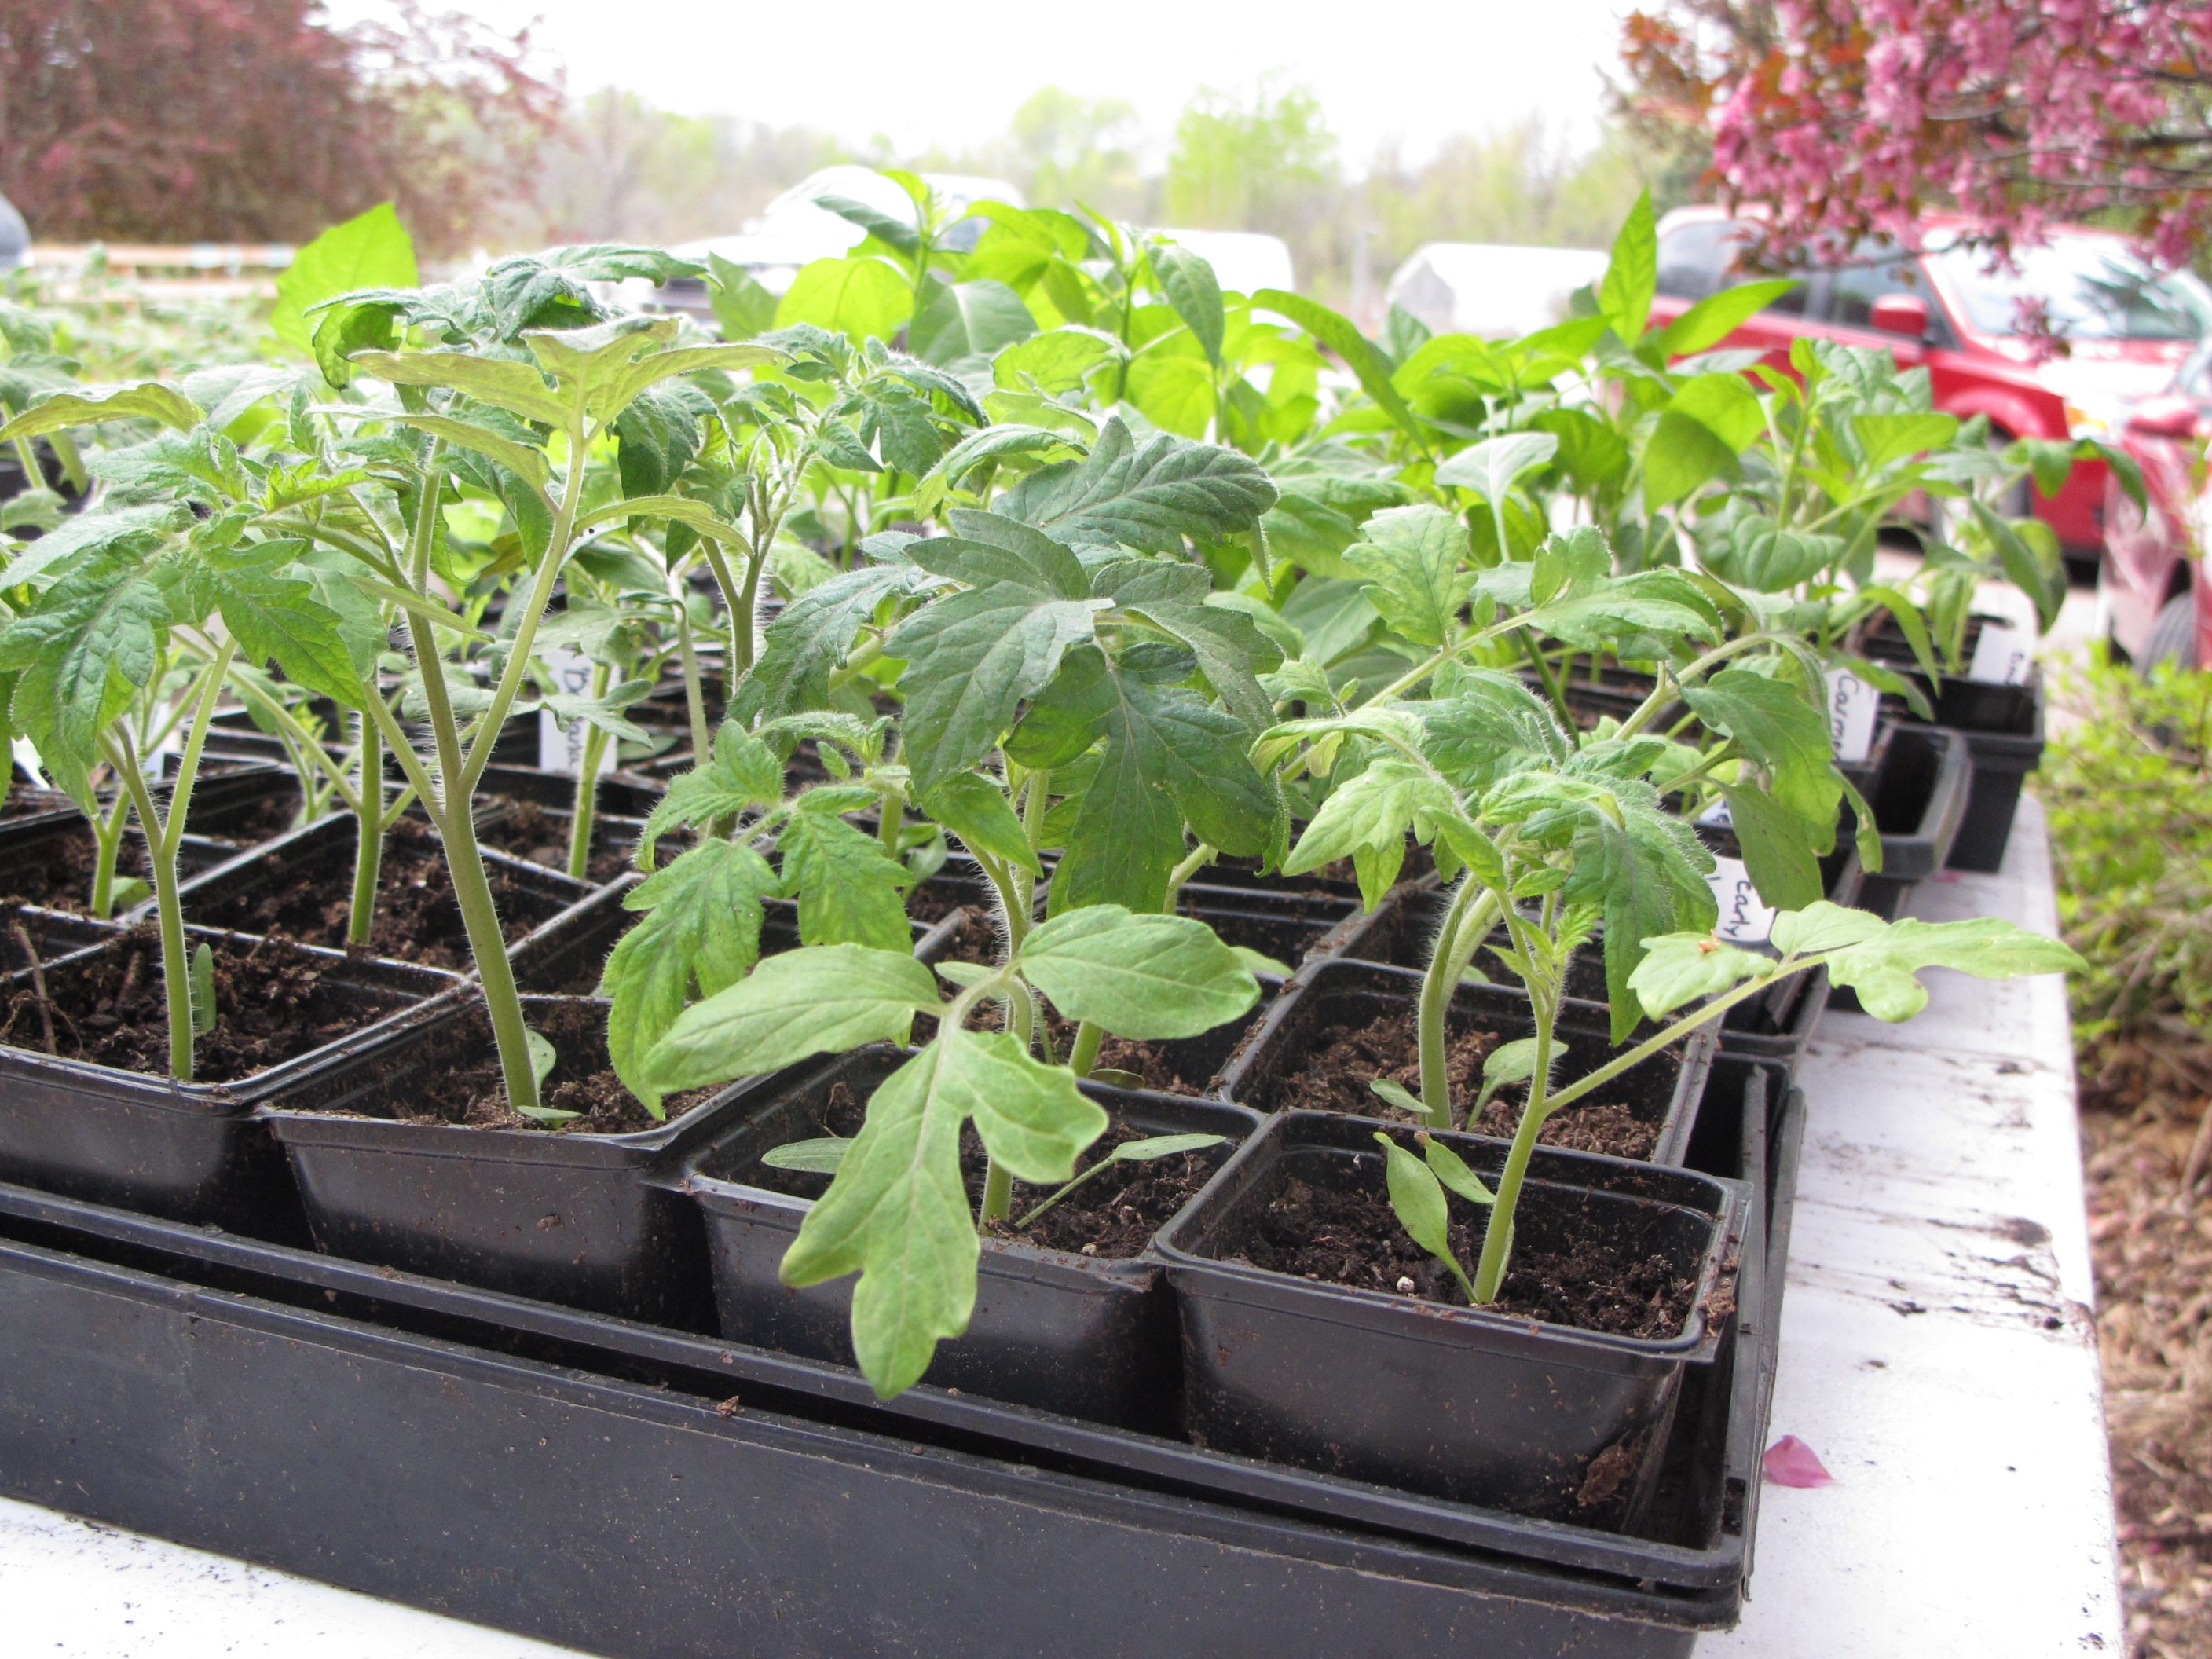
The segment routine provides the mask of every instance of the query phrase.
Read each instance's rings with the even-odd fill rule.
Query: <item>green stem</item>
[[[587,725],[583,737],[572,803],[572,817],[567,871],[573,880],[586,880],[590,863],[596,800],[596,785],[610,734],[595,726]],[[611,671],[606,663],[594,665],[591,692],[594,701],[605,698]]]
[[[1577,724],[1559,681],[1536,638],[1533,634],[1524,631],[1521,635],[1528,655],[1535,667],[1547,696],[1566,729],[1571,732]]]
[[[1065,1200],[1085,1182],[1115,1167],[1116,1160],[1103,1156],[1013,1223],[1015,1231],[1025,1231],[1045,1213]]]
[[[1825,953],[1797,958],[1786,958],[1771,972],[1747,981],[1702,1006],[1694,1014],[1675,1023],[1565,1087],[1552,1098],[1552,1109],[1563,1109],[1700,1028],[1725,1015],[1729,1009],[1759,994],[1787,975],[1825,965],[1830,957]]]
[[[428,623],[411,611],[406,613],[410,639],[419,668],[442,787],[436,800],[424,789],[424,802],[443,840],[446,859],[494,1036],[509,1105],[526,1115],[539,1104],[526,1024],[495,905],[477,840],[471,809],[472,793],[435,635]],[[434,465],[426,481],[417,532],[433,518],[444,477]],[[556,568],[566,533],[565,521],[549,548],[544,569]],[[509,668],[526,659],[528,643],[519,632]],[[494,732],[503,712],[496,708],[483,736]]]
[[[366,714],[362,718],[359,751],[358,793],[353,804],[356,826],[356,860],[349,914],[347,940],[351,945],[367,945],[373,929],[385,831],[383,781],[384,749],[380,732]]]
[[[1170,872],[1168,882],[1166,900],[1163,907],[1164,914],[1173,914],[1177,908],[1182,890],[1194,875],[1210,865],[1218,854],[1218,848],[1202,842]]]
[[[90,901],[91,915],[103,921],[112,916],[114,880],[121,842],[127,825],[131,801],[126,793],[118,789],[113,805],[104,816],[94,816],[95,863]]]
[[[1088,1079],[1095,1067],[1104,1035],[1103,1029],[1094,1022],[1086,1020],[1079,1023],[1073,1042],[1068,1064],[1079,1079]]]
[[[191,1081],[194,1055],[189,965],[173,852],[168,848],[160,817],[127,735],[124,738],[123,783],[131,798],[149,844],[149,871],[155,893],[168,1031],[171,1075],[179,1081]]]
[[[880,791],[878,839],[885,852],[894,859],[899,856],[899,845],[902,831],[905,799],[904,792],[894,784],[886,784]]]
[[[1012,1179],[1010,1172],[994,1158],[988,1164],[984,1188],[978,1215],[979,1225],[1007,1219],[1011,1208]]]
[[[1543,1124],[1554,1107],[1547,1105],[1544,1093],[1550,1069],[1553,1034],[1552,1009],[1540,1003],[1535,1006],[1537,1052],[1534,1070],[1529,1080],[1528,1097],[1497,1185],[1495,1202],[1491,1208],[1470,1297],[1474,1305],[1485,1307],[1497,1299],[1510,1249],[1518,1197]]]
[[[1652,694],[1625,721],[1615,737],[1623,740],[1638,733],[1667,707],[1674,693],[1734,655],[1773,642],[1765,634],[1750,634],[1721,643],[1674,675],[1662,664]]]
[[[688,717],[693,743],[695,767],[704,768],[711,763],[712,738],[705,710],[699,665],[689,615],[679,592],[677,623],[678,647],[684,687]]]
[[[1498,905],[1496,896],[1470,876],[1463,879],[1454,894],[1439,931],[1423,981],[1416,1017],[1422,1105],[1431,1127],[1448,1128],[1451,1122],[1447,1049],[1449,1003],[1468,961],[1487,933]]]

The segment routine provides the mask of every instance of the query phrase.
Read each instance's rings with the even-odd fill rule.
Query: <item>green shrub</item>
[[[2086,1042],[2145,1024],[2201,1024],[2212,1006],[2212,672],[2160,671],[2148,682],[2098,653],[2087,665],[2062,680],[2055,699],[2074,720],[2055,736],[2036,787],[2048,808],[2064,935],[2091,965],[2070,981],[2078,1036]]]

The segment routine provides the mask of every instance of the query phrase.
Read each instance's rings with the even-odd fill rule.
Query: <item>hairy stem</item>
[[[587,878],[593,831],[597,781],[610,735],[599,726],[587,724],[583,736],[572,803],[572,818],[567,865],[568,872],[572,878],[581,882]],[[611,671],[606,663],[594,665],[590,690],[594,701],[605,698]]]
[[[1451,1127],[1450,1095],[1447,1052],[1449,1004],[1462,973],[1494,921],[1499,905],[1497,896],[1470,876],[1463,879],[1453,896],[1434,945],[1418,1003],[1417,1030],[1422,1104],[1431,1127],[1441,1129]]]
[[[1007,1219],[1011,1210],[1012,1179],[1010,1172],[994,1158],[988,1163],[984,1189],[978,1213],[979,1225]]]
[[[699,664],[688,611],[683,606],[679,594],[677,623],[678,648],[684,688],[687,713],[694,749],[695,766],[703,768],[711,762],[712,738],[705,708]]]
[[[90,900],[91,915],[104,921],[112,916],[114,880],[120,846],[127,823],[130,809],[129,795],[119,789],[112,807],[103,815],[94,816],[95,862]]]
[[[1496,1301],[1510,1253],[1518,1197],[1544,1121],[1554,1107],[1547,1105],[1544,1096],[1552,1060],[1554,1008],[1540,1002],[1535,1007],[1537,1050],[1534,1068],[1528,1084],[1528,1097],[1498,1179],[1474,1281],[1471,1301],[1479,1307]]]
[[[1104,1035],[1103,1029],[1094,1022],[1086,1020],[1079,1023],[1073,1042],[1069,1062],[1070,1068],[1079,1079],[1088,1079],[1095,1068]]]
[[[380,732],[366,714],[360,723],[358,787],[353,805],[356,825],[356,854],[346,938],[351,945],[367,945],[373,931],[385,833],[383,776],[384,749]]]

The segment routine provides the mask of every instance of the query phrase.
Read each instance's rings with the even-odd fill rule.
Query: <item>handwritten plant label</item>
[[[1865,761],[1870,753],[1879,709],[1879,694],[1875,687],[1845,668],[1829,669],[1825,675],[1832,745],[1836,761],[1848,763]]]
[[[1984,623],[1966,676],[1969,680],[1983,684],[2016,685],[2026,683],[2033,659],[2032,641],[2027,632],[2013,623]]]
[[[1741,945],[1764,945],[1770,939],[1778,911],[1760,897],[1741,860],[1720,856],[1707,878],[1719,910],[1716,935],[1728,943]]]
[[[551,710],[541,708],[538,716],[538,765],[541,769],[574,775],[580,771],[582,750],[587,723],[580,720],[571,720],[564,731]],[[541,658],[557,693],[581,697],[590,694],[593,666],[588,659],[571,648],[562,646],[546,653]]]

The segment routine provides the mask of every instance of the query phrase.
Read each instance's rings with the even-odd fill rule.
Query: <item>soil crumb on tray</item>
[[[1289,1178],[1273,1201],[1253,1218],[1235,1254],[1262,1269],[1331,1284],[1464,1306],[1467,1299],[1449,1272],[1407,1236],[1382,1191],[1378,1170],[1376,1189],[1334,1190]],[[1680,1335],[1692,1306],[1697,1285],[1658,1253],[1626,1259],[1591,1239],[1554,1249],[1525,1237],[1516,1244],[1495,1312],[1595,1332],[1659,1340]],[[1471,1276],[1480,1255],[1486,1217],[1455,1201],[1449,1235],[1455,1255]]]
[[[1378,1078],[1395,1082],[1418,1097],[1420,1091],[1417,1011],[1409,1006],[1374,1018],[1322,1024],[1316,1030],[1302,1054],[1267,1079],[1261,1092],[1266,1109],[1326,1111],[1409,1123],[1420,1120],[1373,1092],[1369,1082]],[[1540,1144],[1565,1149],[1601,1152],[1632,1159],[1647,1158],[1657,1144],[1661,1125],[1638,1115],[1629,1105],[1587,1098],[1548,1118],[1539,1135]],[[1484,1061],[1502,1040],[1497,1031],[1455,1023],[1447,1043],[1447,1078],[1455,1109],[1480,1097]],[[1501,1088],[1471,1128],[1474,1133],[1510,1139],[1516,1128],[1526,1091],[1521,1085]]]
[[[374,1022],[412,1000],[398,992],[366,990],[330,978],[337,963],[301,951],[285,940],[231,938],[214,943],[216,1027],[194,1040],[195,1081],[231,1082],[300,1056]],[[33,985],[21,984],[9,995],[0,1039],[12,1046],[156,1075],[167,1073],[169,1058],[167,1012],[158,929],[150,922],[135,928],[100,954],[46,973],[53,1044],[49,1050],[38,992]]]

